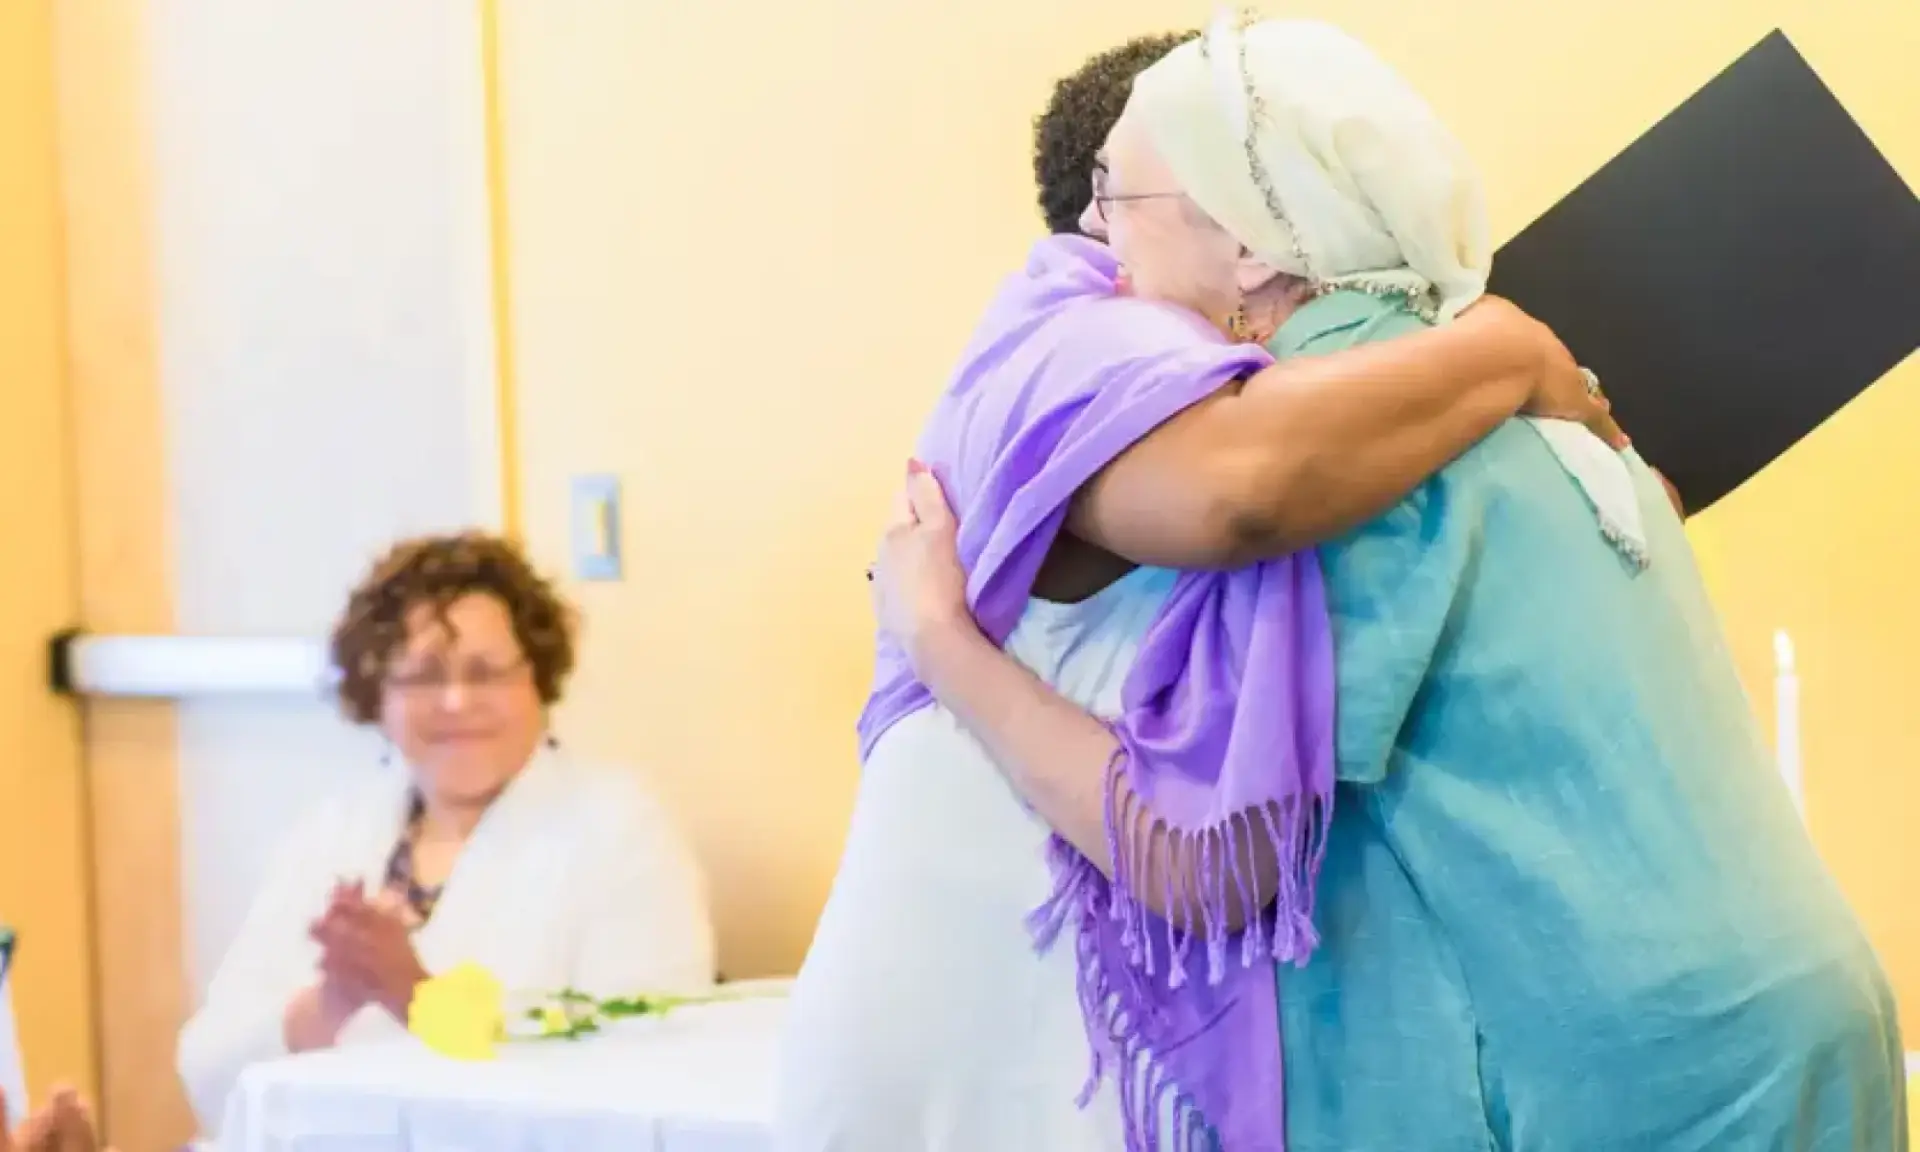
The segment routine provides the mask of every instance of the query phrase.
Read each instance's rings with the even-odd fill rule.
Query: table
[[[220,1152],[662,1152],[765,1152],[770,1148],[777,1041],[786,1009],[783,995],[683,1009],[663,1019],[622,1022],[601,1035],[578,1041],[532,1041],[504,1044],[494,1062],[468,1063],[446,1060],[410,1039],[295,1056],[256,1066],[244,1073],[230,1100],[217,1147]]]

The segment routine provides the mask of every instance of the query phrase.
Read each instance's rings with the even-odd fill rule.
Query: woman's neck
[[[542,737],[537,737],[525,745],[525,754],[519,757],[516,770],[508,774],[497,788],[483,794],[473,795],[439,793],[425,785],[430,778],[416,777],[416,794],[418,801],[414,832],[417,842],[463,843],[471,834],[489,808],[542,751]]]
[[[423,795],[415,840],[420,843],[461,844],[469,838],[490,805],[492,798],[478,801],[439,799]]]
[[[1277,273],[1273,278],[1247,294],[1242,306],[1242,314],[1246,327],[1244,338],[1264,346],[1269,343],[1285,322],[1314,295],[1312,285],[1304,279]]]

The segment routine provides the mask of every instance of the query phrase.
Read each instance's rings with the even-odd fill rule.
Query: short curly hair
[[[470,594],[490,595],[503,603],[543,704],[555,704],[574,665],[576,620],[573,610],[510,540],[482,532],[469,531],[455,534],[423,536],[402,541],[388,550],[355,588],[331,635],[330,656],[338,674],[337,695],[343,714],[355,724],[376,724],[382,717],[382,683],[393,658],[407,640],[407,615],[420,605],[431,605],[443,618],[448,606]]]
[[[1061,235],[1080,232],[1079,220],[1088,205],[1096,157],[1125,108],[1135,77],[1170,51],[1200,34],[1194,31],[1139,37],[1095,56],[1057,84],[1045,110],[1035,121],[1033,164],[1040,208],[1050,232]]]

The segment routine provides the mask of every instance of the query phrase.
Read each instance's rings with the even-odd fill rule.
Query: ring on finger
[[[1578,369],[1583,380],[1587,394],[1592,399],[1599,400],[1604,396],[1600,380],[1596,372],[1583,366]]]

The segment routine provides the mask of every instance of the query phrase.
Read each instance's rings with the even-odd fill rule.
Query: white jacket
[[[632,773],[587,767],[546,751],[536,756],[491,806],[464,849],[430,919],[413,937],[421,962],[433,973],[467,960],[486,966],[511,991],[542,991],[570,987],[601,995],[704,989],[715,979],[714,942],[703,877],[682,835]],[[291,997],[316,980],[319,949],[308,934],[338,879],[358,877],[373,891],[379,887],[409,807],[409,780],[397,770],[318,809],[294,834],[267,875],[198,1012],[181,1033],[176,1057],[181,1078],[206,1135],[215,1134],[230,1092],[246,1066],[286,1054],[282,1015]],[[350,1020],[338,1039],[342,1046],[399,1036],[405,1027],[382,1008],[370,1005]]]

